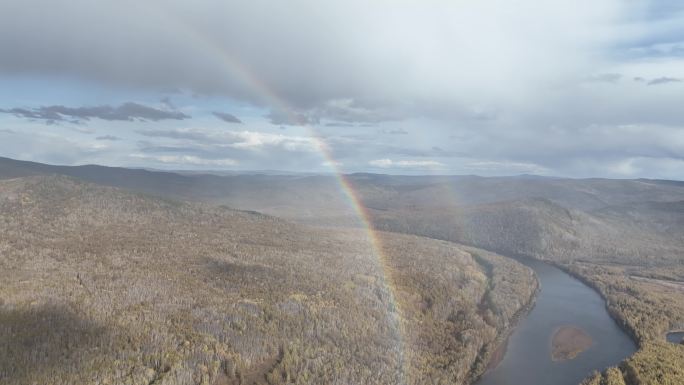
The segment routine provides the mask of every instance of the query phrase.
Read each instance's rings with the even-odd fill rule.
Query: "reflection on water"
[[[520,384],[539,385],[577,385],[594,370],[601,370],[609,366],[617,364],[636,350],[635,345],[610,317],[606,311],[604,301],[595,291],[557,268],[542,262],[531,260],[520,261],[535,270],[542,287],[534,308],[519,324],[510,337],[507,350],[503,359],[497,367],[484,375],[477,385],[516,385]],[[572,360],[554,362],[551,358],[551,338],[558,328],[567,325],[573,325],[582,329],[593,339],[593,345]]]

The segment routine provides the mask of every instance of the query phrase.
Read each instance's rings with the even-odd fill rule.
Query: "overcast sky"
[[[681,1],[577,0],[442,0],[220,1],[136,0],[3,0],[0,4],[0,156],[69,165],[89,163],[170,169],[333,171],[356,172],[506,175],[526,173],[578,177],[639,177],[684,179],[684,5]]]

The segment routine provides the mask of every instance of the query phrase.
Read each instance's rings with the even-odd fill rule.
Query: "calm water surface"
[[[679,343],[684,340],[684,332],[672,332],[667,334],[667,341],[671,342],[672,343]]]
[[[576,279],[549,264],[532,260],[520,260],[535,271],[541,284],[541,289],[534,308],[518,325],[510,337],[507,350],[501,363],[494,369],[485,374],[476,385],[577,385],[594,370],[600,370],[618,363],[635,352],[636,346],[608,315],[603,299],[593,290]],[[556,329],[565,325],[573,325],[581,328],[593,338],[593,345],[574,359],[561,362],[552,362],[551,357],[551,338]]]

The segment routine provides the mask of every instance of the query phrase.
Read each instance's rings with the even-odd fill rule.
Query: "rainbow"
[[[381,240],[373,226],[368,212],[353,185],[342,171],[338,162],[336,162],[328,145],[315,129],[306,122],[297,114],[292,106],[274,90],[258,78],[244,65],[207,36],[203,35],[196,29],[170,14],[161,10],[161,16],[166,16],[176,25],[180,27],[192,38],[198,46],[220,57],[229,76],[239,81],[258,98],[268,106],[285,115],[290,121],[295,122],[305,128],[314,142],[316,148],[329,165],[341,190],[353,209],[367,235],[371,249],[382,275],[383,290],[387,293],[391,307],[387,310],[388,320],[395,333],[397,344],[395,348],[399,358],[397,378],[397,384],[406,384],[407,366],[407,353],[405,341],[406,336],[402,320],[401,309],[397,300],[397,289],[392,275],[388,257],[385,253]]]

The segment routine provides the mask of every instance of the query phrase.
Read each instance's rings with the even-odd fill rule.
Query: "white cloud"
[[[149,137],[172,139],[201,144],[209,146],[221,146],[246,150],[260,150],[276,148],[291,152],[314,152],[319,151],[320,144],[313,138],[306,136],[284,135],[284,134],[259,131],[248,131],[250,130],[237,131],[209,128],[192,128],[188,129],[164,129],[142,130],[138,131],[139,134]]]
[[[344,165],[342,162],[336,161],[332,161],[328,160],[321,163],[322,166],[328,168],[338,168],[343,166]]]
[[[608,164],[608,169],[613,173],[618,175],[627,177],[632,176],[636,173],[637,170],[635,166],[635,158],[627,158],[629,159],[624,159],[616,162],[612,164]]]
[[[679,158],[657,157],[644,157],[638,156],[598,162],[590,160],[583,160],[586,164],[583,165],[582,169],[588,169],[593,168],[595,173],[602,175],[609,175],[613,177],[624,178],[635,178],[642,177],[658,179],[667,179],[682,180],[681,172],[684,168],[684,159]]]
[[[235,148],[250,149],[262,149],[268,147],[279,147],[285,150],[294,152],[301,151],[318,151],[317,142],[312,137],[290,136],[263,132],[249,131],[233,131],[218,136],[223,136],[232,141],[230,146]]]
[[[235,160],[227,158],[221,159],[208,159],[187,155],[165,155],[155,156],[133,153],[135,154],[130,154],[130,157],[140,159],[166,164],[173,164],[187,166],[185,165],[198,166],[234,166],[239,163]]]
[[[369,161],[368,164],[375,167],[386,168],[401,168],[424,169],[434,169],[444,167],[444,164],[436,161],[428,160],[398,160],[396,161],[386,158],[382,159],[378,159]]]
[[[612,28],[629,9],[621,0],[559,2],[544,0],[417,1],[409,0],[390,1],[340,0],[321,2],[294,0],[284,3],[267,0],[189,2],[177,0],[124,1],[54,0],[6,0],[0,3],[0,71],[7,73],[55,73],[78,76],[110,84],[167,89],[174,87],[204,94],[218,94],[263,105],[265,99],[281,99],[275,104],[292,106],[297,110],[348,120],[371,121],[440,114],[483,106],[519,103],[584,74],[601,60],[600,50],[622,35]],[[35,18],[35,9],[39,9],[50,18]]]
[[[660,175],[656,163],[668,168],[667,175],[684,176],[675,166],[682,157],[684,117],[681,113],[681,96],[684,91],[684,73],[683,7],[674,2],[611,0],[594,1],[502,0],[385,0],[275,1],[269,0],[238,1],[124,0],[3,0],[0,9],[0,81],[28,78],[32,87],[0,84],[0,108],[12,108],[19,100],[52,105],[71,104],[80,97],[70,88],[61,95],[51,82],[40,86],[44,79],[72,79],[85,90],[80,105],[92,104],[90,84],[117,91],[111,93],[129,100],[145,100],[161,90],[181,90],[173,101],[195,106],[181,106],[196,119],[182,124],[206,124],[211,128],[175,129],[179,122],[150,123],[131,134],[132,122],[122,124],[92,120],[83,126],[84,132],[69,132],[57,127],[37,127],[32,132],[56,131],[83,144],[91,126],[101,135],[123,138],[96,152],[115,163],[132,152],[175,157],[192,156],[202,159],[240,159],[240,167],[324,168],[321,152],[335,155],[352,172],[370,168],[407,171],[436,169],[483,173],[541,173],[574,176]],[[318,126],[330,148],[294,125],[279,133],[263,117],[288,116]],[[225,110],[245,121],[237,132],[211,125],[216,117],[197,123],[205,113]],[[30,145],[13,137],[11,151],[40,155],[53,150],[48,145]],[[0,118],[12,130],[25,132],[11,114]],[[84,161],[99,160],[86,148]],[[51,17],[35,18],[35,8]],[[73,155],[50,158],[75,161]],[[20,100],[12,91],[21,89],[24,95]],[[44,103],[42,98],[56,96],[56,100]],[[121,100],[105,100],[101,102],[114,105]]]
[[[463,168],[472,172],[488,173],[493,172],[497,172],[505,174],[514,173],[547,174],[549,170],[536,164],[519,162],[499,161],[472,161],[464,164]]]

